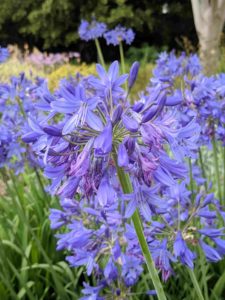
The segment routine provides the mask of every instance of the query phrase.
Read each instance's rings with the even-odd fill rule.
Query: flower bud
[[[136,80],[138,73],[140,65],[137,61],[133,63],[130,70],[128,81],[128,89],[130,90],[134,84]]]
[[[58,128],[54,126],[48,125],[49,126],[45,126],[43,129],[44,132],[52,136],[62,136],[62,131]]]
[[[137,121],[131,117],[126,115],[123,115],[122,119],[123,121],[123,123],[126,128],[127,129],[131,132],[137,132],[137,131],[139,127],[139,125]]]
[[[112,124],[114,125],[120,120],[123,110],[122,106],[119,104],[116,108],[113,113],[112,120]]]
[[[167,98],[165,93],[161,93],[161,95],[160,95],[158,100],[158,104],[151,107],[144,115],[142,119],[142,123],[145,123],[152,119],[156,116],[160,114],[161,113],[163,108],[164,108],[165,104]]]
[[[129,163],[129,159],[127,151],[125,145],[122,143],[121,143],[118,148],[118,163],[119,167],[126,167]]]
[[[32,132],[28,132],[28,133],[23,135],[22,137],[22,141],[25,143],[32,143],[36,141],[40,135],[40,134],[33,131]]]
[[[135,103],[132,107],[133,111],[138,112],[140,112],[144,106],[144,103],[140,102]]]
[[[165,105],[168,106],[175,106],[181,104],[181,103],[183,99],[182,100],[182,95],[180,91],[176,91],[173,95],[167,96],[166,102]]]

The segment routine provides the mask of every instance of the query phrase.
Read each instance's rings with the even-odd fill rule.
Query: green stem
[[[223,205],[225,205],[225,146],[223,146],[223,171],[224,169],[223,176]]]
[[[122,72],[124,74],[126,73],[125,62],[123,47],[122,42],[120,42],[119,45],[120,58],[121,62]],[[125,82],[125,86],[127,92],[128,89],[127,82]]]
[[[198,296],[198,300],[204,300],[204,298],[202,294],[202,292],[200,288],[194,272],[194,271],[188,268],[189,275],[190,277],[196,292],[197,296]]]
[[[46,191],[44,185],[40,174],[37,168],[35,166],[34,168],[35,174],[37,178],[37,180],[42,191],[44,197],[45,195],[46,199],[49,199],[49,195]]]
[[[100,62],[104,68],[106,68],[104,59],[100,44],[98,40],[99,39],[95,39],[95,43],[98,55],[98,57],[100,61]]]
[[[202,277],[203,288],[205,300],[209,300],[208,293],[207,278],[206,274],[207,276],[207,270],[205,266],[205,261],[203,252],[201,248],[199,246],[198,250],[199,254],[200,262]]]
[[[220,202],[221,205],[222,203],[222,194],[220,180],[219,168],[217,152],[218,151],[217,149],[217,145],[215,139],[215,138],[214,136],[212,140],[213,152],[214,164],[215,168],[217,185],[218,189],[218,195]]]
[[[146,241],[143,229],[142,224],[138,210],[136,210],[133,215],[132,219],[137,236],[146,262],[149,273],[151,278],[159,300],[166,300],[166,297],[161,283],[150,252],[148,246],[147,241]],[[117,167],[117,172],[119,179],[120,183],[125,194],[129,194],[133,192],[133,188],[128,174],[124,172],[122,168]],[[116,162],[118,160],[115,160],[115,164]]]
[[[203,178],[206,180],[204,184],[206,191],[207,189],[207,178],[204,164],[203,159],[201,148],[199,148],[199,157],[200,165],[202,172]]]
[[[18,96],[16,96],[16,100],[19,106],[21,113],[26,121],[27,118],[26,113],[25,113],[22,101],[21,100]]]
[[[191,197],[192,201],[194,198],[194,183],[193,176],[192,167],[191,158],[188,159],[189,165],[190,180]]]

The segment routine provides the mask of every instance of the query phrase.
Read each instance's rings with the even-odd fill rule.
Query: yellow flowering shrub
[[[92,74],[96,74],[95,69],[95,64],[88,65],[84,63],[77,65],[66,64],[60,67],[56,70],[51,73],[51,74],[47,76],[48,80],[48,83],[50,90],[55,90],[53,89],[57,88],[59,83],[62,78],[69,78],[70,76],[74,76],[78,73],[79,73],[84,76],[90,75]]]
[[[18,59],[14,57],[7,60],[7,61],[2,64],[0,64],[0,82],[8,82],[11,76],[17,76],[21,73],[24,72],[27,77],[29,78],[38,76],[40,77],[44,77],[45,75],[43,71],[38,70],[35,68],[30,64],[26,62],[18,60]]]

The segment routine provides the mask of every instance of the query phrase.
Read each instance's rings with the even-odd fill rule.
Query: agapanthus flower
[[[186,56],[183,52],[180,56],[176,56],[174,52],[168,53],[162,53],[157,61],[156,67],[153,71],[153,76],[149,88],[149,92],[157,86],[164,90],[167,94],[167,105],[175,105],[174,109],[177,113],[177,119],[180,119],[180,124],[183,126],[190,122],[193,118],[199,124],[201,132],[198,144],[194,143],[198,148],[201,145],[205,145],[211,147],[211,143],[212,139],[220,140],[224,146],[225,137],[224,132],[224,117],[225,107],[223,98],[224,94],[224,78],[223,74],[208,77],[203,75],[201,72],[202,69],[197,55]]]
[[[22,72],[19,77],[12,77],[9,83],[0,85],[0,95],[2,101],[0,127],[2,133],[0,139],[0,168],[7,166],[15,170],[16,174],[22,172],[23,168],[26,163],[33,167],[35,166],[35,162],[33,155],[29,146],[21,142],[21,135],[27,130],[29,113],[32,113],[33,117],[39,113],[35,109],[35,91],[38,86],[37,83],[27,79]]]
[[[102,22],[97,22],[97,21],[93,19],[90,23],[87,21],[86,20],[82,20],[78,30],[79,35],[81,39],[87,41],[96,39],[103,36],[104,33],[106,32],[107,28],[106,24]]]
[[[109,45],[111,44],[115,46],[121,44],[119,43],[124,42],[129,45],[133,42],[135,35],[135,34],[132,29],[128,29],[122,26],[118,25],[112,30],[108,31],[105,33],[104,34],[104,38],[106,39],[107,45]]]
[[[208,194],[199,190],[190,192],[187,188],[187,167],[184,157],[193,159],[198,141],[199,126],[194,115],[183,124],[177,114],[176,106],[180,106],[179,92],[174,95],[170,91],[170,85],[155,83],[143,93],[134,105],[129,104],[129,94],[122,88],[126,80],[135,80],[137,66],[133,67],[129,78],[126,74],[120,75],[118,62],[113,62],[107,72],[101,65],[97,65],[98,77],[90,76],[73,82],[63,81],[53,95],[42,85],[36,92],[40,100],[39,108],[46,112],[34,120],[31,116],[29,122],[30,130],[22,139],[32,145],[35,155],[44,162],[44,175],[52,181],[48,189],[53,194],[57,194],[61,200],[61,210],[51,210],[50,218],[53,229],[63,229],[58,235],[57,250],[69,250],[67,260],[72,267],[85,266],[88,275],[94,274],[97,279],[97,288],[88,287],[84,291],[86,299],[90,295],[99,300],[110,291],[110,295],[120,295],[122,300],[124,293],[129,294],[131,288],[137,281],[143,270],[144,260],[134,228],[129,221],[135,210],[139,210],[142,220],[144,233],[157,268],[162,272],[163,279],[167,280],[173,272],[173,264],[178,262],[192,269],[196,258],[196,247],[201,246],[208,260],[212,256],[213,248],[222,257],[224,229],[219,227],[217,220],[218,206],[213,194]],[[125,195],[122,189],[118,171],[122,170],[130,176],[133,192]],[[121,289],[116,285],[119,280]]]
[[[0,46],[0,63],[1,63],[5,62],[8,58],[9,56],[9,52],[7,48],[4,48]]]
[[[131,89],[135,82],[138,75],[138,73],[140,65],[138,62],[134,62],[131,67],[129,76],[128,81],[128,88]]]

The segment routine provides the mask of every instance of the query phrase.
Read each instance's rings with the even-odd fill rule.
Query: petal
[[[96,64],[96,70],[100,78],[104,78],[108,75],[107,74],[105,70],[100,64]]]
[[[65,124],[63,128],[62,133],[64,135],[66,135],[70,133],[75,129],[76,125],[76,121],[78,117],[77,113],[76,115],[75,113]]]
[[[80,105],[80,101],[78,102],[73,102],[75,103],[64,101],[55,101],[51,103],[51,107],[57,112],[62,113],[72,113],[76,111],[78,110],[76,109],[78,109]]]
[[[140,207],[140,210],[147,222],[151,221],[151,217],[152,215],[151,210],[148,203],[145,201],[141,201],[140,205],[139,203]]]
[[[119,69],[119,65],[118,61],[114,61],[110,66],[108,71],[108,75],[111,81],[115,81],[118,75]]]
[[[132,132],[136,132],[138,130],[139,126],[138,122],[134,119],[126,115],[123,115],[122,118],[123,123],[126,128],[130,131]]]
[[[137,207],[137,204],[136,199],[131,199],[133,200],[130,200],[126,208],[125,214],[125,218],[130,218],[133,214],[135,211]]]
[[[95,139],[94,146],[95,149],[103,153],[104,154],[111,152],[112,148],[112,126],[111,122],[108,122],[108,123],[105,127],[101,134]]]
[[[104,127],[100,118],[94,113],[90,110],[87,111],[86,121],[89,126],[93,129],[97,131],[102,131]]]
[[[118,148],[118,163],[119,167],[124,167],[128,165],[129,163],[129,159],[127,151],[125,145],[122,143],[121,143]]]
[[[38,123],[36,123],[30,116],[28,119],[28,123],[31,129],[37,133],[42,134],[43,134],[43,131]]]
[[[101,181],[99,188],[98,187],[97,197],[100,205],[103,207],[105,206],[113,203],[115,198],[115,192],[114,190],[108,181],[109,180],[105,177],[103,177],[103,179]]]

